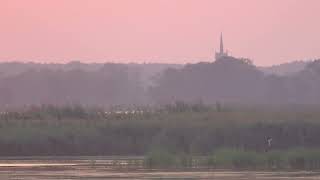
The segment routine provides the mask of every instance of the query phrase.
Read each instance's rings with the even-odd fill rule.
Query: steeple
[[[226,57],[228,56],[228,52],[226,52],[224,51],[223,38],[222,33],[221,31],[220,40],[220,51],[215,53],[215,56],[216,60],[220,60],[221,58]]]
[[[220,40],[220,54],[224,54],[223,40],[222,32],[221,31]]]

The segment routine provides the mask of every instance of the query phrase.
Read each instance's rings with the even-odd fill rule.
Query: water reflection
[[[110,157],[89,157],[55,158],[55,157],[36,159],[28,158],[20,159],[6,159],[0,160],[0,179],[38,180],[69,179],[128,179],[134,179],[138,180],[143,179],[207,179],[230,180],[249,180],[254,179],[273,180],[286,179],[290,180],[305,179],[320,179],[320,173],[312,172],[274,172],[252,171],[233,171],[204,169],[172,169],[168,170],[160,169],[143,169],[141,158],[133,157],[135,158],[125,157],[120,158]]]

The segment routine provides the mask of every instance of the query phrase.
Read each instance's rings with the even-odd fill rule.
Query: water
[[[205,169],[176,169],[166,170],[156,169],[152,170],[142,168],[142,157],[58,157],[60,158],[54,157],[20,157],[18,158],[3,158],[0,161],[0,179],[39,180],[52,180],[56,179],[63,180],[71,180],[75,179],[96,180],[106,179],[129,180],[162,179],[164,180],[199,179],[233,180],[281,180],[285,179],[290,180],[306,179],[311,180],[315,179],[320,180],[320,173],[314,172],[276,172],[242,171],[213,170]]]

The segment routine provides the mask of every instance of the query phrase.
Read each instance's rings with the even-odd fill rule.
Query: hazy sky
[[[213,60],[215,50],[218,50],[220,32],[224,33],[225,47],[235,56],[252,58],[257,65],[269,65],[288,61],[320,57],[320,0],[183,0],[0,0],[0,61],[9,61],[64,62],[74,60],[80,60],[88,62],[103,62],[107,61],[120,62],[166,62],[179,63],[205,61]]]

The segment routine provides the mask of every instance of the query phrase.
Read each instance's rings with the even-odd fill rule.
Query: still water
[[[172,169],[168,170],[160,169],[142,169],[142,157],[58,157],[22,157],[8,158],[9,157],[0,159],[0,180],[10,179],[17,180],[53,180],[57,179],[62,180],[71,180],[75,179],[90,180],[114,179],[121,180],[140,180],[151,179],[174,180],[180,180],[185,179],[194,180],[198,179],[231,180],[283,180],[283,179],[292,180],[304,179],[311,180],[320,180],[320,173],[314,172],[307,172],[303,171],[299,172],[276,172],[242,171],[199,169]]]

